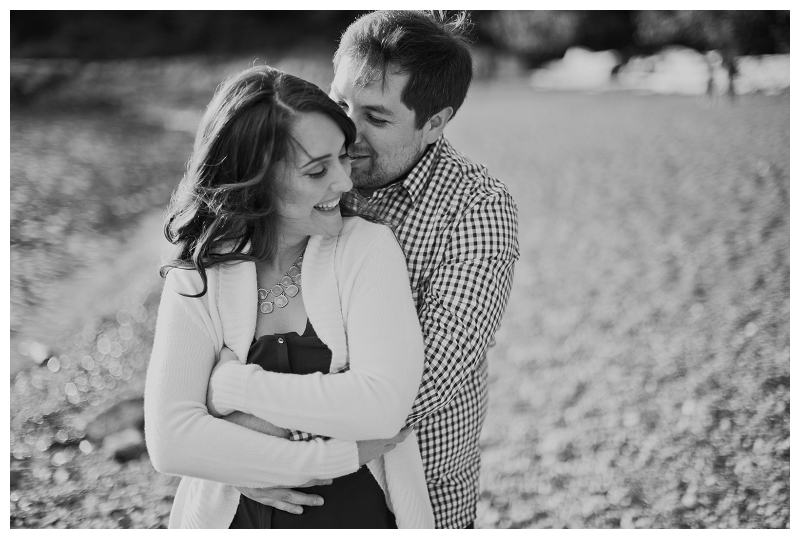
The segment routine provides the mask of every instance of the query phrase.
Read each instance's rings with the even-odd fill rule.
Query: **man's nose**
[[[362,121],[359,120],[353,112],[349,111],[347,113],[348,117],[352,120],[356,127],[356,137],[354,141],[355,144],[362,142]]]

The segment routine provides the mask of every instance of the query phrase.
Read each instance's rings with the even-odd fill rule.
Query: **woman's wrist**
[[[211,406],[221,415],[226,415],[235,411],[250,413],[247,407],[247,383],[251,374],[261,368],[256,364],[244,365],[231,360],[213,371],[209,384]]]

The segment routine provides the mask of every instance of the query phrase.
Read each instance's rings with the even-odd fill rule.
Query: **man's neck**
[[[377,187],[373,187],[357,188],[358,192],[363,196],[367,198],[371,198],[374,194],[376,192],[398,183],[402,183],[407,177],[409,173],[406,173],[396,179],[381,186]]]
[[[424,157],[433,145],[434,144],[429,144],[422,152],[411,167],[404,173],[397,178],[387,183],[377,187],[356,187],[357,191],[363,196],[370,199],[376,192],[384,189],[396,184],[403,182],[420,162]]]

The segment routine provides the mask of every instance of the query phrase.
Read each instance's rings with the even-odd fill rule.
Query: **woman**
[[[364,440],[391,438],[400,430],[413,403],[422,372],[423,345],[402,253],[389,228],[354,217],[343,218],[338,199],[352,187],[347,147],[355,138],[355,127],[343,111],[315,85],[261,65],[233,77],[220,87],[202,119],[186,174],[173,197],[164,231],[178,254],[162,271],[166,274],[145,394],[146,438],[151,459],[157,471],[183,476],[173,506],[169,527],[393,527],[434,527],[414,431],[391,451],[373,461]],[[322,507],[309,507],[299,516],[275,511],[239,494],[261,488],[313,484],[332,479]],[[209,412],[207,397],[217,415],[239,410],[263,419],[235,413],[220,419]],[[223,349],[235,360],[217,362]],[[308,437],[285,428],[315,434]]]

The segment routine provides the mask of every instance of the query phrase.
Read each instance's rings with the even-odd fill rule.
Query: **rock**
[[[521,499],[516,499],[511,504],[510,508],[507,513],[507,517],[512,520],[516,524],[524,524],[531,520],[536,512],[535,507],[531,500]]]
[[[103,441],[103,448],[104,452],[119,462],[125,462],[139,458],[146,450],[144,438],[140,430],[133,428],[129,428],[122,431],[107,436]]]
[[[114,455],[115,460],[120,463],[123,463],[141,458],[147,451],[145,443],[143,441],[142,443],[119,449]]]
[[[749,475],[752,470],[752,460],[745,456],[739,459],[736,463],[734,467],[734,473],[738,476]]]
[[[124,529],[128,529],[130,528],[132,524],[132,520],[130,516],[126,515],[125,515],[119,519],[118,524],[119,527]]]
[[[487,526],[494,526],[500,519],[500,513],[494,507],[489,507],[483,515],[481,521],[482,519],[482,525]]]
[[[620,522],[620,528],[625,529],[634,529],[635,527],[633,515],[632,513],[626,513],[621,516]]]
[[[80,489],[74,489],[76,490],[69,491],[54,498],[54,503],[60,507],[67,508],[71,508],[76,505],[80,506],[85,496],[85,492]]]
[[[584,518],[588,517],[593,514],[608,508],[608,502],[605,496],[599,495],[591,495],[582,499],[581,512]]]
[[[627,410],[623,415],[623,424],[626,428],[630,428],[635,426],[639,424],[641,416],[639,412],[635,410]]]
[[[683,404],[681,408],[682,414],[686,416],[690,416],[693,414],[696,407],[696,402],[691,399],[687,399]]]
[[[40,365],[47,361],[54,353],[53,349],[45,343],[33,342],[28,345],[28,356],[31,361],[38,365]]]
[[[625,488],[619,487],[614,487],[610,489],[606,496],[609,504],[614,505],[618,504],[627,496],[628,492]]]
[[[762,386],[762,390],[767,393],[776,391],[780,387],[782,386],[787,389],[790,387],[790,377],[787,375],[770,378],[763,382]]]
[[[774,497],[778,495],[781,490],[785,487],[784,483],[780,481],[776,481],[770,488],[768,492],[769,497]]]
[[[86,434],[89,439],[96,442],[102,441],[111,434],[133,428],[143,432],[144,423],[143,398],[134,398],[117,403],[104,412],[87,422],[86,429]]]
[[[22,470],[10,470],[10,486],[11,490],[15,490],[19,488],[23,485],[24,474]]]
[[[53,477],[53,481],[58,485],[62,485],[68,481],[70,477],[69,473],[65,468],[60,468],[55,471]]]

